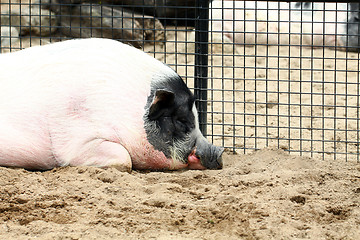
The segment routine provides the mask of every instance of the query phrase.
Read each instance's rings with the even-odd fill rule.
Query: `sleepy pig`
[[[209,6],[209,12],[210,20],[209,29],[214,32],[212,41],[217,41],[222,42],[222,38],[226,41],[238,44],[244,44],[299,45],[313,47],[338,47],[344,50],[358,52],[360,51],[360,4],[354,2],[350,3],[344,2],[324,2],[264,1],[233,1],[213,0]]]
[[[162,170],[189,169],[222,169],[222,148],[210,144],[200,132],[196,107],[194,103],[194,96],[177,73],[168,66],[139,50],[114,40],[104,39],[81,39],[33,47],[13,53],[0,54],[0,166],[17,167],[36,170],[45,170],[63,166],[83,166],[114,167],[122,171],[134,169]]]

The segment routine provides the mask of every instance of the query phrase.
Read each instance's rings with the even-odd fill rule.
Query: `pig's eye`
[[[180,119],[176,120],[176,125],[178,125],[180,127],[186,127],[186,121],[182,120],[178,120]]]
[[[175,121],[175,125],[176,129],[182,132],[189,132],[190,130],[189,126],[188,125],[188,121],[187,121],[183,119],[178,119]]]

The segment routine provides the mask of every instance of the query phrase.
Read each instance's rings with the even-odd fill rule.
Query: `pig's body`
[[[351,51],[356,51],[360,48],[359,33],[360,29],[359,16],[359,3],[322,3],[280,2],[242,1],[228,1],[214,0],[210,5],[210,30],[214,32],[213,41],[219,40],[218,33],[226,37],[229,41],[240,44],[271,44],[275,45],[280,44],[289,45],[287,44],[309,46],[326,46],[333,47],[338,46],[347,47]]]
[[[195,152],[194,145],[199,139],[204,140],[198,129],[195,108],[191,109],[195,123],[192,129],[185,134],[198,139],[186,143],[192,147],[185,145],[187,155],[174,157],[175,139],[162,149],[153,142],[149,143],[149,138],[157,138],[152,135],[162,131],[162,125],[148,119],[149,108],[159,100],[154,95],[158,89],[165,89],[164,82],[174,79],[182,80],[172,69],[142,52],[131,47],[112,40],[98,39],[87,39],[85,40],[73,40],[40,47],[34,47],[14,53],[0,55],[0,165],[5,166],[23,167],[30,169],[49,169],[59,166],[70,166],[88,165],[102,167],[114,166],[122,170],[137,169],[176,169],[188,167],[198,169],[205,168],[191,152]],[[219,151],[216,161],[221,161]],[[197,163],[191,166],[192,161]],[[149,130],[151,127],[158,128]]]

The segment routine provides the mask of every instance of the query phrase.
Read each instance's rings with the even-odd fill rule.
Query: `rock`
[[[78,3],[82,1],[73,0],[65,2],[58,0],[39,0],[31,5],[21,4],[17,5],[9,11],[3,12],[1,16],[1,24],[5,31],[9,32],[8,34],[4,33],[4,37],[2,45],[10,43],[10,38],[5,36],[10,35],[10,30],[15,33],[11,36],[15,36],[14,40],[20,36],[32,35],[41,37],[50,36],[57,31],[64,36],[74,38],[86,38],[93,37],[117,39],[139,48],[144,45],[144,40],[164,41],[165,37],[164,32],[164,28],[160,21],[153,16],[149,16],[141,14],[135,13],[130,9],[125,9],[119,6],[108,6],[96,4]],[[18,33],[14,32],[15,27]]]
[[[30,8],[29,5],[19,5],[19,8],[13,9],[10,11],[6,11],[1,14],[1,23],[2,27],[13,27],[17,29],[18,35],[22,36],[26,35],[33,34],[37,36],[49,36],[57,30],[56,26],[58,25],[56,17],[53,12],[46,9],[41,9],[39,4],[32,4]]]
[[[130,44],[138,48],[143,46],[145,40],[164,40],[164,28],[160,21],[153,17],[134,13],[126,9],[119,7],[111,6],[105,6],[97,4],[84,4],[67,5],[51,4],[47,5],[49,9],[57,14],[61,29],[62,34],[70,37],[83,38],[93,37],[117,39]]]
[[[11,46],[11,45],[19,40],[19,34],[18,30],[14,27],[8,26],[1,26],[1,32],[0,47],[7,47]]]
[[[55,15],[52,11],[45,9],[40,8],[40,5],[33,5],[30,9],[30,16],[26,16],[25,19],[30,22],[25,24],[31,27],[27,29],[29,33],[34,34],[38,36],[49,36],[57,30],[58,23],[57,19]]]
[[[100,1],[96,0],[55,0],[59,3],[64,4],[69,4],[92,3],[98,3],[110,5],[117,5],[126,8],[131,11],[134,11],[140,14],[144,15],[154,16],[160,19],[162,23],[180,24],[185,23],[186,26],[189,26],[190,21],[192,21],[196,18],[195,9],[196,4],[196,0],[115,0],[104,0]]]

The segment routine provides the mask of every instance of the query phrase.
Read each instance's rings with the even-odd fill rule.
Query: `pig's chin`
[[[202,170],[206,169],[201,163],[200,159],[196,156],[195,151],[197,150],[193,150],[188,157],[188,169],[197,170]]]

